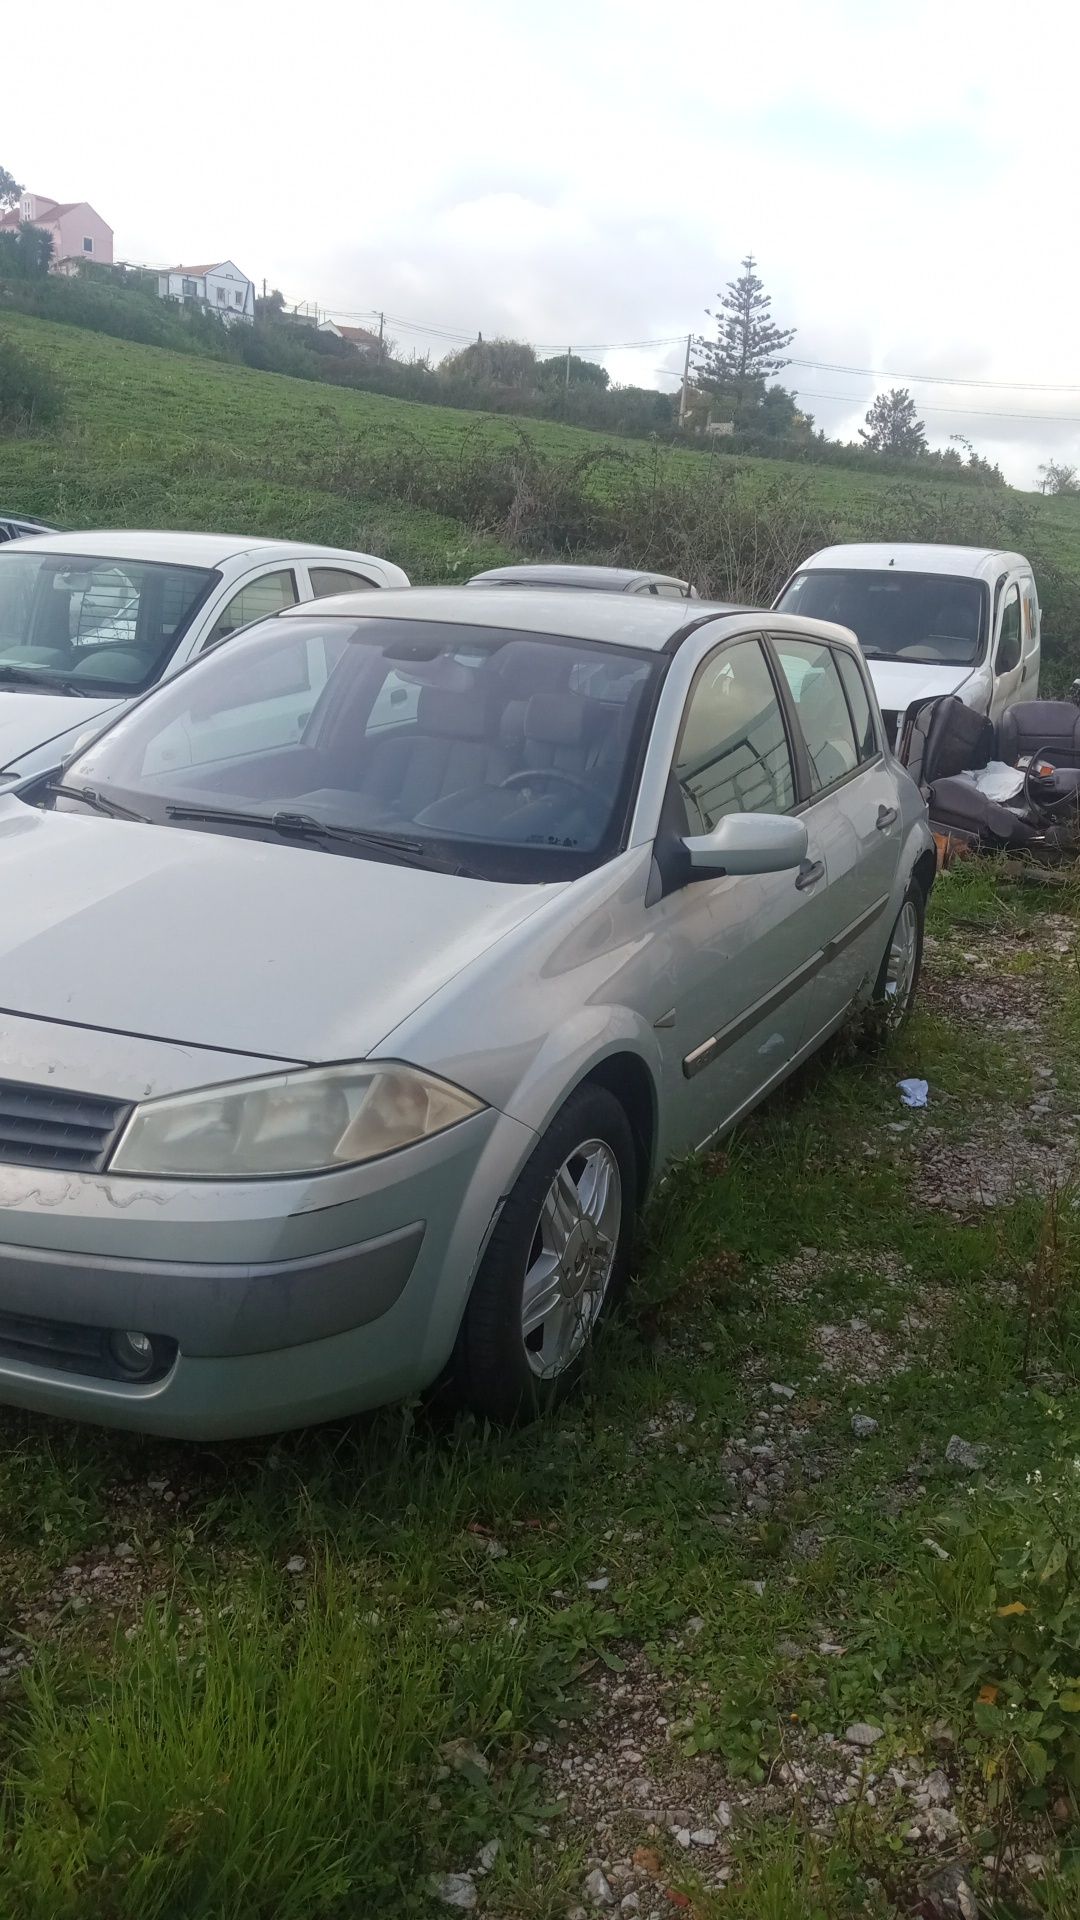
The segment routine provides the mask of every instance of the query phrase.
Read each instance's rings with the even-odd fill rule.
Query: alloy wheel
[[[543,1201],[530,1248],[523,1289],[521,1323],[525,1353],[532,1372],[539,1378],[556,1379],[576,1359],[591,1335],[601,1311],[614,1268],[622,1219],[622,1185],[617,1159],[610,1146],[597,1138],[579,1144],[560,1166]]]

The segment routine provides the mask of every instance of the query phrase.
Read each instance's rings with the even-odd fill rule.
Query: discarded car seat
[[[1018,704],[1006,709],[998,725],[998,746],[1001,759],[1013,763],[1037,754],[1059,766],[1080,767],[1080,710],[1068,700],[1038,700]]]
[[[979,846],[1006,846],[1027,847],[1033,845],[1040,837],[1037,829],[1010,809],[991,800],[968,780],[957,776],[947,776],[936,781],[930,786],[927,796],[931,825],[935,832]]]

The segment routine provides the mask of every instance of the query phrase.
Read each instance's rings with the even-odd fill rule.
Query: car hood
[[[0,686],[0,772],[20,764],[38,749],[48,746],[66,749],[120,703],[114,697],[94,698],[59,693],[37,692],[28,687],[13,689]]]
[[[363,1057],[431,995],[554,894],[551,886],[511,886],[399,866],[313,847],[282,846],[227,834],[112,820],[71,812],[43,813],[10,797],[0,802],[0,1011],[229,1051],[310,1063]]]
[[[911,661],[887,661],[870,659],[867,664],[882,711],[904,712],[913,702],[957,693],[973,673],[971,666],[937,666]]]

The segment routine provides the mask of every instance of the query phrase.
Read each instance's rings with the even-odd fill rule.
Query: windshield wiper
[[[7,682],[20,685],[24,684],[96,697],[92,689],[72,681],[71,677],[52,669],[24,666],[17,663],[0,661],[0,683]]]
[[[442,862],[432,858],[420,841],[363,828],[322,822],[310,815],[288,810],[277,810],[272,814],[172,803],[165,808],[167,819],[180,822],[202,822],[241,826],[253,826],[271,830],[285,838],[334,840],[385,852],[403,863],[422,867],[443,866]]]
[[[149,824],[147,816],[106,797],[91,787],[76,787],[63,784],[50,785],[48,790],[51,794],[77,801],[96,811],[111,817],[130,819]]]

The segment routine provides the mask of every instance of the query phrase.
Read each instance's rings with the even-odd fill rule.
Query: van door
[[[1038,695],[1041,660],[1041,614],[1035,581],[1031,575],[1022,575],[1019,582],[1021,605],[1022,663],[1020,698],[1025,701],[1037,699]]]
[[[1007,577],[999,592],[995,634],[991,652],[992,680],[990,718],[997,723],[1004,710],[1019,698],[1023,673],[1020,586],[1016,576]]]

